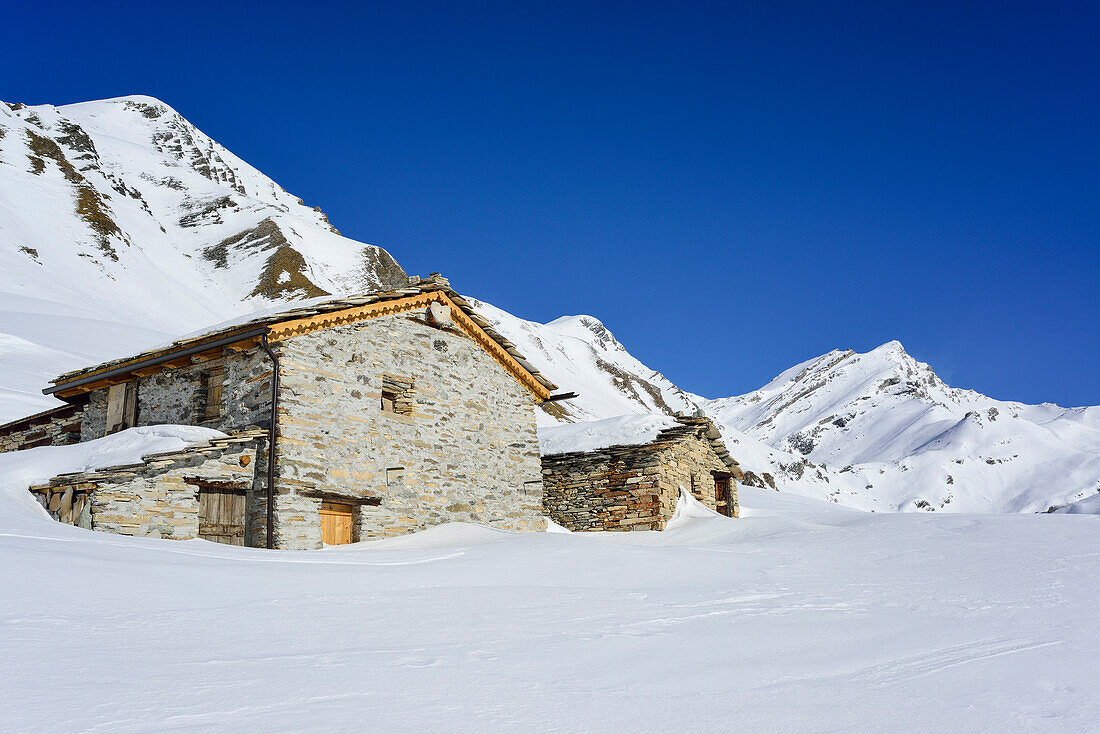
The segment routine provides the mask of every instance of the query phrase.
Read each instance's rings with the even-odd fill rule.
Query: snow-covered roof
[[[677,424],[673,416],[642,414],[618,416],[601,420],[582,422],[539,428],[540,454],[547,455],[576,452],[585,452],[617,445],[638,445],[653,442],[660,432]]]
[[[592,452],[610,449],[622,449],[660,442],[679,440],[692,436],[710,441],[713,450],[727,466],[736,467],[739,463],[730,456],[717,427],[709,418],[703,417],[670,416],[661,414],[631,414],[599,420],[539,428],[540,452],[542,456]]]
[[[168,344],[162,345],[133,356],[117,359],[63,374],[51,381],[56,386],[43,392],[56,393],[105,374],[160,357],[208,343],[291,321],[308,318],[428,293],[441,292],[482,332],[494,342],[547,393],[558,388],[520,354],[514,344],[494,329],[490,322],[476,313],[468,301],[451,289],[448,281],[437,273],[426,279],[411,279],[407,287],[350,296],[315,298],[244,315],[184,336]],[[331,324],[321,319],[322,327],[338,325],[335,319]]]

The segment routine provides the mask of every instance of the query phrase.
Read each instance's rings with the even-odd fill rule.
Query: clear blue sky
[[[955,3],[862,4],[512,3],[381,4],[10,3],[0,52],[0,99],[58,104],[136,93],[156,96],[307,202],[321,206],[345,235],[386,247],[412,274],[443,270],[460,290],[535,320],[577,313],[598,315],[635,355],[685,388],[712,397],[747,392],[793,364],[834,348],[865,350],[895,338],[949,382],[1004,399],[1100,405],[1100,14],[1097,3]]]

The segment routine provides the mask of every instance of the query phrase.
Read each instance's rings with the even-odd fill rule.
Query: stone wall
[[[649,444],[638,446],[625,446],[542,457],[545,513],[555,522],[572,531],[631,530],[660,530],[675,506],[677,494],[662,484],[659,468],[667,452],[664,448]]]
[[[201,486],[238,486],[246,491],[247,506],[264,505],[262,463],[265,431],[246,430],[176,452],[148,455],[140,463],[106,468],[98,471],[59,475],[46,484],[29,488],[31,492],[56,520],[98,531],[135,536],[189,539],[198,537],[199,521],[198,493]],[[261,524],[259,534],[251,525],[245,539],[245,545],[263,546],[265,538]]]
[[[84,411],[84,405],[65,405],[11,422],[0,427],[0,453],[44,446],[56,446],[67,445],[79,442]]]
[[[584,452],[573,452],[542,457],[545,512],[550,518],[567,529],[579,531],[662,530],[673,515],[681,486],[707,507],[737,517],[736,477],[729,478],[731,506],[718,506],[713,472],[740,475],[738,465],[728,454],[713,424],[708,419],[680,418],[678,425],[664,431],[652,442],[639,445],[624,445]]]
[[[476,522],[507,529],[543,530],[541,473],[535,419],[535,397],[460,329],[448,323],[434,324],[423,309],[314,332],[280,342],[282,371],[278,423],[278,493],[277,546],[293,548],[320,547],[319,506],[322,498],[357,503],[355,526],[360,539],[400,534],[445,522]],[[392,383],[411,384],[411,410],[405,413],[382,411],[382,381],[388,377]]]
[[[169,424],[198,425],[224,431],[238,430],[251,425],[265,426],[269,420],[271,362],[262,350],[255,348],[242,352],[226,351],[222,357],[166,370],[137,379],[138,426]],[[105,435],[108,388],[90,392],[80,437],[83,442]],[[220,416],[209,420],[205,417],[206,395],[204,373],[215,368],[223,368],[224,374]]]

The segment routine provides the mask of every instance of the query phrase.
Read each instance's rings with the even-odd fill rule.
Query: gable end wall
[[[432,326],[423,309],[314,332],[281,341],[281,382],[278,423],[276,544],[287,549],[320,547],[319,499],[375,502],[356,505],[356,539],[387,537],[447,522],[474,522],[511,530],[543,530],[541,473],[535,419],[535,397],[459,328]],[[380,406],[383,374],[413,383],[413,406],[410,415],[384,414]]]

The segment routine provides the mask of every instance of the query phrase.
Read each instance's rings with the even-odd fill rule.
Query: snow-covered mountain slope
[[[684,391],[631,356],[602,323],[590,316],[564,317],[545,325],[523,320],[482,302],[476,306],[556,384],[581,396],[540,417],[541,425],[595,420],[591,430],[618,422],[606,420],[626,414],[664,414],[701,409],[721,424],[724,440],[753,483],[875,511],[1038,512],[1073,503],[1100,492],[1100,407],[1066,409],[1048,404],[1035,406],[995,400],[975,392],[948,387],[927,365],[916,361],[895,341],[864,354],[838,350],[790,368],[759,390],[740,396],[709,401]]]
[[[524,320],[482,301],[467,296],[474,308],[515,344],[521,353],[563,390],[580,393],[580,399],[558,403],[540,417],[540,425],[592,420],[637,413],[656,413],[668,415],[677,412],[693,412],[705,400],[682,390],[661,374],[647,367],[629,353],[599,320],[587,315],[565,316],[545,324]]]
[[[404,280],[405,273],[384,250],[338,236],[325,218],[189,124],[165,104],[149,97],[131,97],[59,107],[0,104],[0,335],[0,423],[56,404],[39,392],[50,378],[67,370],[132,353],[240,314],[323,293],[348,294]],[[996,401],[973,392],[950,388],[893,342],[864,355],[837,351],[791,368],[757,392],[711,401],[683,390],[632,356],[597,318],[571,315],[540,325],[471,298],[476,308],[551,380],[580,398],[550,405],[539,421],[542,426],[636,414],[666,415],[702,409],[718,421],[731,452],[755,483],[865,509],[1032,512],[1063,505],[1085,512],[1100,487],[1100,408],[1063,408]]]
[[[313,209],[194,127],[164,103],[150,97],[134,96],[58,107],[0,103],[0,273],[0,363],[17,376],[0,384],[0,421],[50,405],[38,392],[44,376],[113,354],[123,354],[232,315],[286,299],[375,289],[379,286],[404,281],[404,271],[384,249],[342,238],[319,209]]]
[[[946,510],[964,512],[1035,512],[1081,500],[1100,492],[1100,408],[1063,408],[1049,403],[1037,406],[995,400],[975,392],[948,387],[926,364],[914,360],[896,340],[865,354],[835,351],[791,368],[759,390],[742,396],[711,401],[705,407],[722,425],[751,436],[773,448],[829,468],[843,476],[846,486],[864,487],[860,501],[846,503],[881,510]]]

